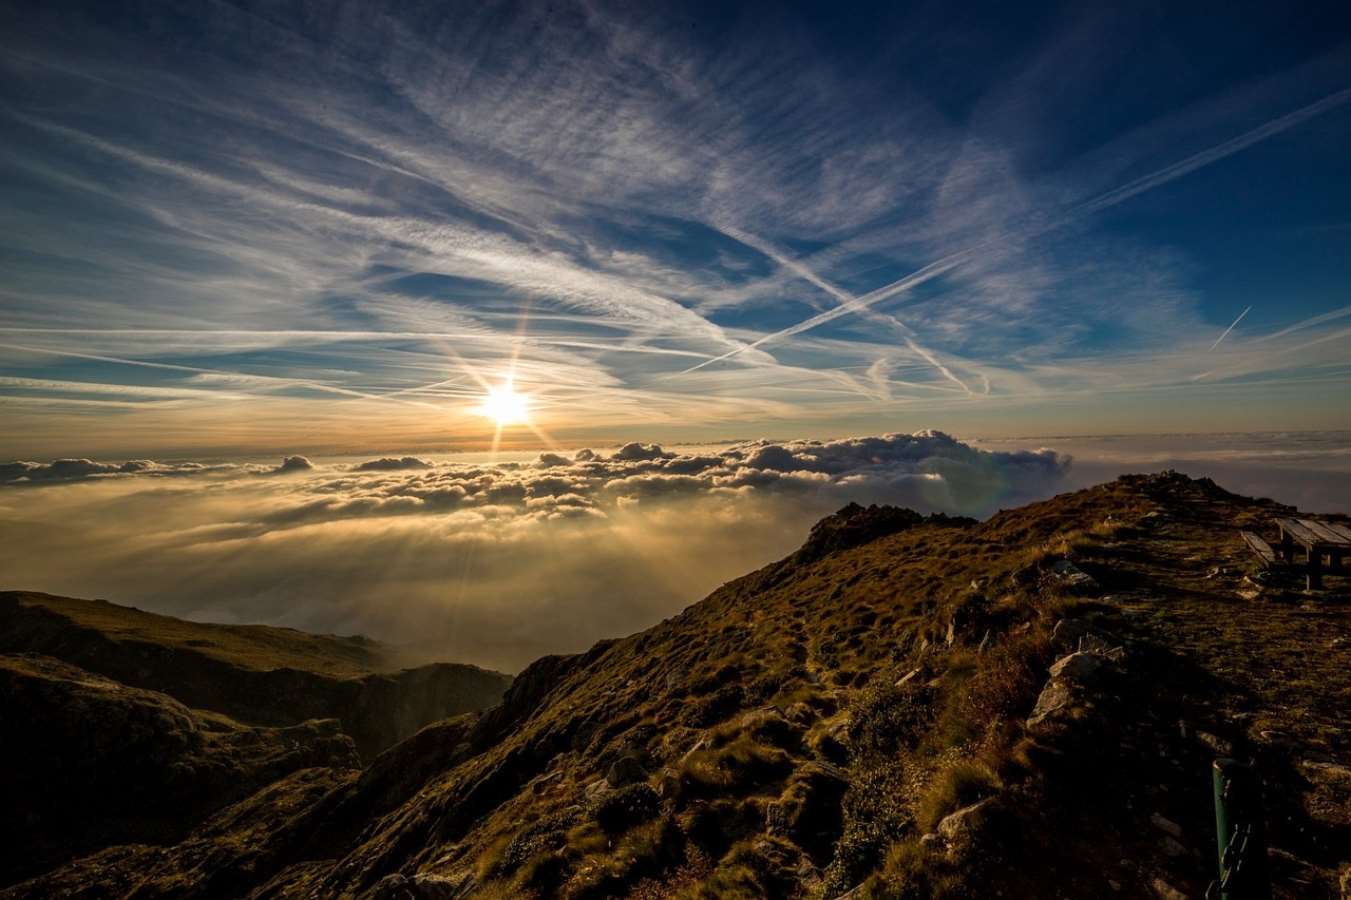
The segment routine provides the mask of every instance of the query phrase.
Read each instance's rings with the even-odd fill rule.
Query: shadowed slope
[[[132,686],[161,691],[192,707],[216,711],[255,725],[283,726],[315,718],[337,718],[367,759],[434,720],[485,708],[497,702],[510,681],[508,676],[464,664],[438,663],[400,671],[386,671],[391,657],[388,648],[361,636],[312,635],[290,629],[261,626],[229,626],[188,622],[102,601],[88,601],[29,592],[0,592],[0,652],[41,652]]]

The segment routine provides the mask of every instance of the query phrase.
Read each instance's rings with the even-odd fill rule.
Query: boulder
[[[1051,568],[1051,577],[1062,586],[1076,593],[1089,593],[1096,592],[1099,588],[1098,582],[1068,559],[1062,559],[1053,564]]]
[[[1025,723],[1029,729],[1033,729],[1043,723],[1052,716],[1069,707],[1072,699],[1072,695],[1069,685],[1063,681],[1051,680],[1044,687],[1031,714]]]
[[[613,788],[618,788],[645,781],[648,773],[636,755],[628,754],[619,757],[612,765],[607,772],[605,780],[608,785]]]
[[[1097,678],[1108,661],[1106,657],[1095,653],[1079,651],[1061,658],[1049,668],[1052,679],[1059,679],[1086,684],[1092,682]]]
[[[943,818],[936,827],[936,833],[946,845],[949,858],[961,857],[974,846],[981,827],[992,811],[997,801],[990,797],[957,810]]]

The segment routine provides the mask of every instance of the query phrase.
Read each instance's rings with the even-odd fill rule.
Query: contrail
[[[1220,344],[1245,316],[1246,316],[1253,306],[1249,305],[1239,315],[1223,332],[1216,340],[1209,349],[1212,351],[1217,348]]]
[[[844,301],[837,307],[700,363],[677,374],[684,375],[775,340],[795,335],[872,305],[931,280],[964,263],[979,252],[1015,238],[1028,239],[1062,227],[1082,217],[1110,207],[1183,176],[1324,113],[1351,100],[1351,86],[1250,130],[1242,134],[1078,204],[1043,223],[1023,230],[1004,231],[983,242],[947,255],[897,281],[856,298]]]

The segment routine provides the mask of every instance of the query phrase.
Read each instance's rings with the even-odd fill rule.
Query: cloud
[[[359,632],[403,644],[421,643],[428,654],[517,669],[539,654],[580,649],[597,639],[646,627],[731,578],[794,550],[815,520],[850,501],[891,502],[926,510],[981,514],[1054,491],[1067,472],[1068,460],[1050,451],[983,451],[937,431],[824,441],[751,441],[690,452],[643,441],[606,451],[487,464],[456,459],[390,458],[343,466],[318,465],[293,455],[280,467],[237,467],[230,478],[157,480],[159,473],[208,470],[204,464],[73,460],[8,465],[31,484],[71,484],[9,503],[18,493],[0,493],[0,565],[10,586],[103,597],[192,618],[268,622],[322,631]],[[293,478],[250,477],[284,471],[304,475]]]
[[[407,456],[399,458],[387,457],[362,462],[353,468],[357,471],[392,471],[414,469],[424,469],[432,467],[432,463],[427,460],[415,457]]]
[[[274,470],[272,470],[272,474],[286,474],[312,470],[314,466],[307,457],[296,455],[285,457],[279,466]]]
[[[119,463],[98,462],[83,458],[56,459],[46,464],[28,461],[0,463],[0,483],[15,484],[57,483],[96,478],[113,478],[121,476],[142,476],[163,477],[196,475],[236,469],[231,465],[208,465],[193,462],[163,463],[150,460],[131,460]]]

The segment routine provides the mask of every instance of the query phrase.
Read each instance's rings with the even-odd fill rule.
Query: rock
[[[1032,713],[1026,721],[1026,726],[1030,729],[1039,725],[1056,713],[1068,707],[1071,701],[1072,696],[1069,686],[1061,681],[1053,680],[1048,682],[1039,696],[1036,704]]]
[[[1187,895],[1173,887],[1161,878],[1156,877],[1149,882],[1149,886],[1158,900],[1188,900]]]
[[[563,777],[563,773],[560,769],[555,771],[541,776],[533,780],[530,785],[533,793],[537,795],[544,793],[551,786],[561,781]]]
[[[946,645],[950,647],[954,644],[956,635],[955,620],[954,621],[950,621],[947,629],[945,641]]]
[[[1121,641],[1117,636],[1093,626],[1081,619],[1063,619],[1056,623],[1052,633],[1052,643],[1058,650],[1072,652],[1076,651],[1095,652],[1116,659],[1118,654],[1125,656],[1120,647]]]
[[[1115,892],[1119,892],[1121,890],[1122,886],[1120,882],[1108,878],[1108,884],[1111,889]]]
[[[1075,592],[1086,593],[1093,592],[1099,589],[1098,582],[1068,559],[1061,559],[1051,566],[1051,573],[1054,579],[1063,586]]]
[[[600,778],[585,787],[584,791],[584,795],[588,803],[593,805],[613,790],[606,779]]]
[[[940,821],[936,829],[937,833],[947,845],[949,854],[953,856],[959,855],[972,844],[979,827],[995,802],[995,798],[986,798],[949,814]]]
[[[1351,787],[1351,768],[1334,763],[1307,759],[1300,762],[1299,766],[1304,775],[1313,783],[1323,785],[1338,785],[1344,787]]]
[[[1051,666],[1050,673],[1053,679],[1061,679],[1081,683],[1088,683],[1096,678],[1106,663],[1106,658],[1098,654],[1085,652],[1076,652],[1063,657]]]
[[[455,876],[443,876],[424,874],[411,875],[392,874],[382,878],[375,886],[373,895],[381,900],[458,900],[469,896],[478,885],[474,874],[466,872]]]
[[[1156,812],[1150,816],[1151,823],[1157,828],[1173,838],[1181,838],[1182,830],[1180,826]]]
[[[1197,731],[1196,736],[1197,740],[1210,749],[1217,755],[1223,757],[1231,757],[1235,751],[1232,743],[1211,733],[1203,731]]]
[[[618,788],[646,780],[648,774],[643,765],[635,755],[625,754],[617,759],[611,766],[606,775],[606,782],[613,788]]]
[[[921,836],[919,840],[920,846],[930,850],[934,850],[942,848],[944,844],[943,838],[938,833],[930,832]]]
[[[921,671],[921,668],[915,668],[909,672],[904,676],[896,681],[895,686],[899,688],[917,678]]]

